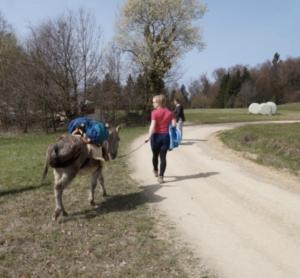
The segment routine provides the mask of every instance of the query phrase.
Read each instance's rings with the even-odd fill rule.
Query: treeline
[[[177,1],[154,2],[150,1],[138,2],[140,10],[132,9],[132,1],[125,2],[117,19],[119,34],[114,41],[104,43],[102,29],[96,25],[95,17],[83,9],[76,11],[69,11],[52,19],[48,18],[36,26],[29,26],[29,35],[21,44],[17,39],[13,31],[0,12],[0,126],[3,130],[14,124],[27,133],[29,126],[43,127],[47,131],[55,128],[64,118],[67,122],[77,117],[83,116],[89,111],[97,112],[97,120],[106,121],[126,120],[130,117],[137,118],[141,121],[148,121],[152,106],[152,96],[161,93],[168,95],[168,85],[172,79],[176,78],[176,62],[187,49],[194,47],[202,48],[201,36],[197,27],[191,26],[191,19],[199,20],[206,9],[201,4],[194,2],[185,2]],[[165,10],[169,18],[160,16],[162,11],[153,7],[154,4]],[[137,47],[137,40],[127,39],[133,34],[139,38],[141,47]],[[145,22],[141,24],[138,15],[140,11],[144,13]],[[124,34],[123,29],[127,30],[128,24],[132,28],[128,34]],[[186,18],[184,10],[190,14],[190,18]],[[136,12],[136,17],[126,11]]]
[[[214,82],[210,81],[206,75],[202,75],[196,80],[192,81],[188,88],[188,90],[191,96],[189,104],[189,108],[247,108],[252,102],[262,103],[272,101],[278,105],[286,103],[300,102],[300,57],[296,58],[288,58],[284,61],[280,59],[280,55],[275,53],[273,59],[251,68],[246,66],[237,65],[229,69],[219,68],[213,72]]]
[[[146,37],[150,45],[149,37],[153,38],[151,51],[140,56],[142,62],[129,59],[115,42],[104,44],[101,28],[97,26],[92,15],[81,9],[76,12],[71,11],[54,19],[47,19],[37,26],[30,26],[30,32],[27,38],[20,44],[12,28],[5,20],[0,11],[0,128],[6,129],[13,125],[17,126],[25,132],[32,126],[42,127],[44,130],[55,129],[64,118],[67,122],[94,110],[98,113],[97,120],[124,121],[128,120],[147,121],[152,108],[151,99],[154,94],[162,93],[167,96],[168,106],[172,109],[174,98],[179,98],[186,108],[222,108],[247,107],[253,102],[260,103],[270,101],[280,104],[300,101],[300,58],[289,58],[284,61],[280,60],[280,55],[276,53],[273,59],[253,68],[238,65],[228,69],[218,68],[213,73],[213,82],[205,74],[186,85],[174,82],[178,77],[175,60],[167,56],[166,43],[162,39],[162,31],[155,38],[155,33],[150,37],[147,31]],[[152,51],[160,42],[164,55],[157,57],[158,52]],[[167,63],[169,71],[165,68],[156,70]],[[176,26],[171,27],[171,35]],[[171,45],[169,35],[167,45]],[[170,2],[168,10],[174,5]],[[164,61],[158,62],[158,58]]]
[[[18,42],[12,28],[0,13],[0,121],[0,125],[4,130],[12,125],[16,125],[26,133],[29,126],[43,127],[47,132],[50,128],[56,130],[57,125],[65,118],[67,122],[77,117],[83,116],[87,110],[95,110],[99,112],[99,120],[116,119],[116,111],[123,109],[138,109],[140,103],[148,103],[145,98],[140,97],[140,92],[136,97],[136,89],[130,89],[130,85],[122,86],[121,82],[122,72],[121,51],[113,44],[108,46],[104,44],[101,28],[96,25],[94,16],[81,9],[76,12],[70,11],[53,19],[47,19],[37,26],[30,26],[30,34],[22,43]]]

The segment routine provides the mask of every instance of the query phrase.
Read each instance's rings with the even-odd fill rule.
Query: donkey
[[[89,198],[90,204],[94,206],[94,194],[97,184],[97,180],[99,180],[102,196],[107,196],[102,170],[104,165],[100,161],[90,157],[87,144],[82,139],[82,138],[75,135],[63,135],[50,145],[47,150],[41,184],[41,186],[47,174],[49,165],[53,168],[55,181],[54,186],[54,190],[56,206],[52,219],[56,220],[62,212],[63,216],[68,216],[63,204],[62,198],[63,190],[70,184],[77,174],[83,175],[87,175],[91,174],[91,180]],[[107,140],[104,144],[107,145],[107,150],[111,159],[116,159],[120,139],[119,134],[121,128],[121,124],[116,128],[109,127],[109,136]]]

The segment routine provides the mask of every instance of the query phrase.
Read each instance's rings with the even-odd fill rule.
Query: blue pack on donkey
[[[90,143],[98,145],[105,141],[109,136],[109,132],[106,126],[102,123],[93,120],[88,118],[76,118],[69,123],[69,134],[80,134],[86,138],[89,142]]]
[[[109,136],[109,132],[108,129],[103,123],[95,121],[91,119],[87,118],[76,118],[69,123],[69,134],[80,134],[84,139],[86,143],[90,143],[98,146],[102,146],[103,142],[107,140]],[[103,156],[107,162],[108,156],[104,146],[103,151]]]

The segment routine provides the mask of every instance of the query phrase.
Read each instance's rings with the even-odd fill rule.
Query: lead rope
[[[117,156],[117,158],[122,158],[131,154],[140,148],[146,143],[144,141],[141,145],[132,151],[126,154],[121,156]]]

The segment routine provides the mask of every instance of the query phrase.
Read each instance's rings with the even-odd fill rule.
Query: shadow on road
[[[138,187],[143,190],[149,200],[148,202],[151,203],[157,203],[162,201],[166,198],[160,196],[156,194],[157,191],[163,187],[173,187],[178,185],[174,185],[174,182],[181,181],[181,180],[194,179],[207,178],[211,176],[219,174],[219,172],[208,172],[206,173],[200,173],[192,175],[180,176],[165,176],[165,178],[169,179],[169,178],[173,179],[170,181],[166,181],[162,184],[155,184],[143,186]]]
[[[205,142],[208,140],[200,139],[183,139],[180,144],[179,147],[183,145],[184,146],[192,145],[198,142]]]
[[[167,181],[164,183],[169,183],[171,182],[185,180],[192,179],[203,178],[207,178],[211,176],[219,174],[221,172],[207,172],[205,173],[200,173],[191,175],[177,176],[165,176],[165,178],[172,178],[172,181]]]

